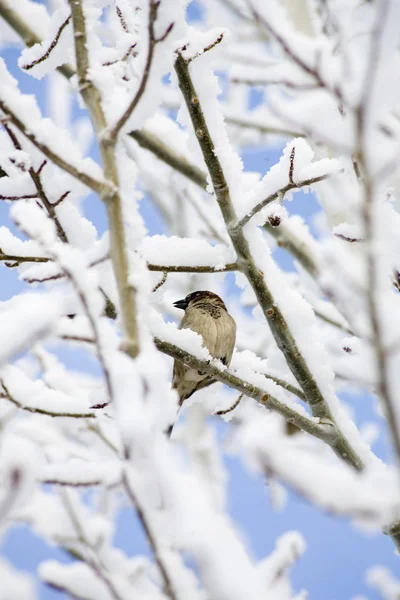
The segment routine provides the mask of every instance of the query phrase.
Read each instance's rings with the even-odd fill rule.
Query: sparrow
[[[225,304],[219,296],[209,291],[197,291],[187,295],[184,299],[175,302],[174,306],[185,311],[184,315],[180,324],[180,329],[191,329],[203,337],[203,346],[207,348],[211,356],[220,360],[227,366],[230,364],[236,340],[236,323],[228,312]],[[214,383],[216,380],[202,372],[187,366],[175,358],[173,370],[172,388],[177,390],[179,397],[179,406],[195,392]],[[173,426],[167,430],[170,436]]]

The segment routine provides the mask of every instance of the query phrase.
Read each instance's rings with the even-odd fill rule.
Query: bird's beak
[[[179,300],[173,303],[173,306],[179,309],[185,310],[187,307],[188,303],[185,298],[181,300]]]

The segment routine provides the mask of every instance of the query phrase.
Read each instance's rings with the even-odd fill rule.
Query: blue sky
[[[300,531],[306,537],[307,551],[294,568],[292,580],[296,589],[305,588],[309,590],[311,600],[343,600],[362,593],[372,600],[377,600],[378,596],[364,584],[365,569],[377,563],[384,565],[399,573],[399,564],[390,539],[381,534],[373,535],[358,531],[344,519],[338,519],[322,513],[294,494],[289,494],[288,504],[282,512],[274,512],[271,508],[268,497],[268,490],[263,479],[246,471],[236,458],[227,456],[225,462],[229,475],[229,512],[241,531],[253,556],[260,559],[273,549],[276,537],[291,529]],[[0,539],[0,552],[18,568],[33,573],[42,560],[52,558],[68,561],[67,555],[62,551],[48,546],[26,527],[19,526],[11,529]],[[120,512],[116,526],[115,543],[130,554],[148,553],[147,543],[132,511],[127,507]],[[35,94],[44,112],[46,111],[46,96],[43,84],[21,73],[16,65],[19,50],[8,49],[1,52],[11,71],[18,79],[24,92]],[[245,169],[265,173],[277,159],[281,150],[277,148],[256,151],[247,150],[242,153]],[[358,423],[380,419],[376,413],[374,399],[365,395],[341,397],[354,408]],[[13,271],[0,266],[1,279],[0,300],[6,300],[23,288]],[[89,197],[84,204],[85,214],[93,221],[101,233],[106,227],[104,208],[96,197]],[[288,206],[290,211],[297,212],[307,219],[315,212],[317,205],[312,195],[304,196],[299,192]],[[141,208],[150,233],[162,233],[162,221],[146,197],[142,202]],[[387,440],[383,435],[374,446],[375,452],[386,461],[389,457],[390,450]],[[61,598],[60,594],[38,582],[38,597],[43,600]],[[278,251],[277,259],[283,269],[290,269],[292,262],[284,251]],[[74,351],[64,358],[69,365],[77,364],[83,359]],[[2,203],[0,207],[0,224],[7,223],[8,205]],[[218,432],[223,435],[225,427],[221,425]]]

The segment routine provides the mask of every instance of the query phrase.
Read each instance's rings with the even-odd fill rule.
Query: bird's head
[[[196,291],[187,295],[184,299],[174,302],[173,305],[177,308],[185,310],[190,307],[191,308],[196,306],[196,304],[200,304],[209,303],[222,308],[226,311],[226,307],[222,299],[216,294],[212,292],[208,291]]]

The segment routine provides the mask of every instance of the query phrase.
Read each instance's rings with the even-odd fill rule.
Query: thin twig
[[[215,41],[211,43],[207,46],[200,52],[195,55],[195,56],[187,58],[187,63],[189,63],[196,59],[205,53],[209,51],[222,42],[224,35],[223,31],[216,39]]]
[[[0,261],[8,261],[15,264],[8,265],[14,267],[21,263],[27,262],[40,263],[47,263],[50,259],[46,257],[35,257],[15,255],[11,255],[5,254],[0,250]]]
[[[305,137],[304,133],[296,131],[273,126],[266,125],[262,122],[255,122],[253,119],[242,116],[240,118],[232,115],[228,113],[224,115],[224,119],[226,123],[235,126],[242,128],[255,130],[262,134],[278,135],[282,136],[286,136],[291,138],[298,137]]]
[[[308,75],[312,77],[318,86],[325,89],[338,99],[341,105],[343,104],[343,97],[341,91],[338,86],[332,86],[330,82],[324,79],[316,66],[315,67],[310,65],[294,51],[289,41],[275,29],[269,21],[256,10],[252,4],[251,0],[248,0],[249,7],[256,22],[264,28],[279,44],[286,55],[290,59]]]
[[[168,272],[164,272],[162,277],[160,281],[155,285],[152,291],[154,293],[164,285],[167,280],[168,274]]]
[[[307,179],[300,182],[290,182],[290,176],[293,176],[293,171],[289,172],[289,183],[278,191],[271,194],[266,198],[260,202],[246,215],[237,222],[234,227],[242,228],[249,222],[251,218],[259,212],[266,206],[279,198],[283,198],[288,191],[305,187],[324,181],[331,177],[334,174],[327,174],[312,178]]]
[[[56,46],[60,38],[63,31],[66,27],[70,21],[71,17],[72,16],[68,16],[60,26],[55,36],[46,52],[40,57],[27,64],[21,66],[21,68],[25,70],[29,70],[38,64],[46,60],[50,55],[52,51]]]
[[[110,139],[115,141],[118,135],[134,111],[144,93],[150,73],[151,67],[153,60],[155,48],[157,44],[165,40],[172,29],[174,23],[171,23],[162,36],[156,39],[154,28],[160,2],[157,0],[149,0],[148,42],[148,49],[146,62],[138,90],[128,106],[122,115],[119,119],[110,133]]]
[[[88,418],[96,418],[96,413],[92,412],[82,413],[71,413],[67,411],[60,412],[52,411],[45,409],[40,408],[27,405],[17,400],[10,392],[4,382],[4,380],[0,380],[0,383],[5,393],[0,396],[1,397],[5,398],[19,408],[31,413],[44,415],[52,417],[56,417],[75,418],[79,419]]]
[[[243,397],[244,393],[241,393],[238,397],[234,404],[229,407],[228,409],[215,411],[214,414],[214,415],[218,416],[222,416],[228,414],[228,413],[233,411],[239,404],[241,401]]]
[[[0,507],[0,525],[4,522],[15,505],[19,497],[19,493],[21,489],[21,485],[23,480],[23,473],[20,467],[14,466],[8,475],[8,479],[10,480],[8,488],[5,493],[1,500]],[[6,487],[3,481],[2,487],[4,491]]]
[[[29,26],[16,10],[14,10],[10,7],[11,3],[0,1],[0,15],[8,24],[22,39],[29,48],[36,44],[40,44],[42,41]],[[69,79],[75,74],[73,69],[69,64],[64,64],[57,68],[58,71],[68,79]]]
[[[12,196],[0,195],[0,200],[9,201],[17,201],[22,200],[33,199],[38,198],[38,193],[33,193],[35,194],[29,194],[18,196]]]

